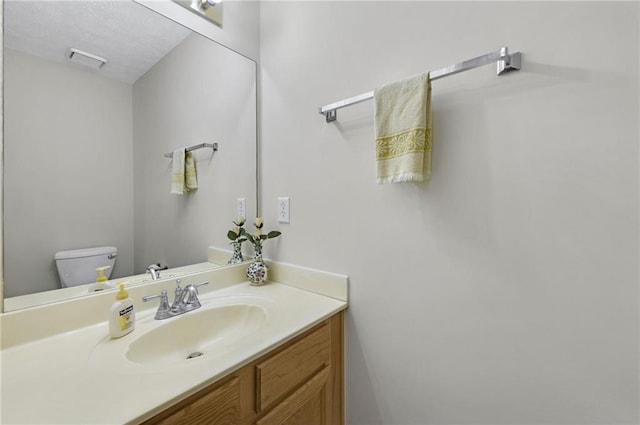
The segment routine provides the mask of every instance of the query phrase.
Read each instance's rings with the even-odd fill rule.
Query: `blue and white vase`
[[[266,281],[268,277],[268,266],[264,262],[262,256],[261,247],[255,247],[255,260],[248,266],[246,275],[252,286],[259,286],[263,285]]]
[[[228,260],[227,264],[237,264],[243,262],[244,260],[241,249],[242,245],[242,242],[230,242],[233,247],[233,253],[232,257]]]

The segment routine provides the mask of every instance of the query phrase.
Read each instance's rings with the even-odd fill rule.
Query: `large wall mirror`
[[[150,264],[159,262],[172,268],[207,261],[208,246],[227,247],[226,232],[235,216],[237,198],[246,198],[249,217],[256,209],[256,63],[249,59],[133,1],[4,1],[4,236],[5,310],[12,310],[10,300],[36,294],[63,292],[54,259],[56,252],[106,246],[117,247],[117,259],[110,278],[142,274]],[[193,151],[199,188],[184,195],[170,194],[173,160],[164,155],[182,147],[217,142],[218,152],[206,148]],[[94,65],[93,55],[107,60],[100,68],[67,60],[71,48],[91,55],[75,59]]]

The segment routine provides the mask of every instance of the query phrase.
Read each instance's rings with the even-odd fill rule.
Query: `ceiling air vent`
[[[107,62],[107,59],[73,48],[69,48],[65,54],[66,57],[69,62],[80,64],[97,70],[101,69]]]

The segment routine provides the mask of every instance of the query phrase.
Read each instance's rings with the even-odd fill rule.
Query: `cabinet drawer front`
[[[326,323],[315,331],[274,356],[256,366],[257,390],[257,411],[267,410],[271,404],[287,394],[293,391],[309,379],[322,368],[330,364],[330,351],[331,347],[330,334],[330,326]]]
[[[233,379],[191,402],[186,406],[175,411],[163,419],[153,420],[146,423],[148,424],[169,425],[236,425],[240,423],[239,379],[237,377]]]

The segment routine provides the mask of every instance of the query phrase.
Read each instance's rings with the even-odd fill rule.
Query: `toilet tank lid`
[[[81,249],[62,251],[58,252],[54,255],[55,260],[77,258],[93,256],[110,254],[117,254],[117,247],[105,246],[103,247],[87,248]]]

